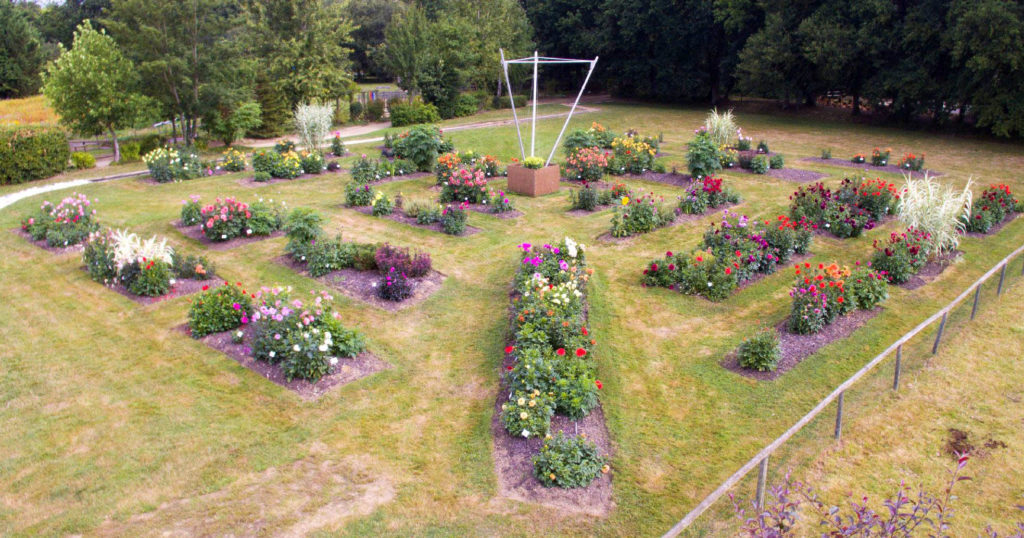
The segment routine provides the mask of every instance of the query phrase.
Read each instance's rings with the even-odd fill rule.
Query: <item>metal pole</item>
[[[503,68],[507,85],[509,90],[509,98],[516,128],[522,158],[525,159],[525,151],[514,102],[513,90],[511,86],[509,77],[508,64],[505,60],[504,56],[503,49],[499,49],[501,57],[501,61]]]
[[[539,59],[537,51],[535,51],[534,62],[533,85],[532,123],[531,142],[531,157],[534,156],[535,146],[536,122],[537,98],[538,74]]]
[[[895,367],[893,385],[893,390],[898,392],[901,373],[902,346],[902,345],[897,347]]]
[[[932,350],[932,355],[936,354],[943,332],[945,324],[946,324],[948,311],[943,313],[938,331]]]
[[[981,285],[979,284],[976,289],[974,297],[972,309],[970,318],[972,321],[975,317],[979,302],[980,293],[981,289]]]
[[[760,463],[756,496],[756,503],[759,511],[764,509],[765,497],[765,490],[767,477],[769,456],[765,456]]]
[[[582,96],[599,57],[597,57],[590,63],[590,68],[576,99],[572,107],[554,144],[547,160],[545,166],[549,165],[557,149],[561,139],[578,104]]]
[[[835,440],[839,440],[841,436],[842,420],[844,400],[845,391],[839,393],[837,403],[837,410],[834,435]]]
[[[1000,274],[1000,278],[997,290],[997,295],[1001,295],[1002,290],[1005,277],[1006,269],[1008,262],[1003,264]]]

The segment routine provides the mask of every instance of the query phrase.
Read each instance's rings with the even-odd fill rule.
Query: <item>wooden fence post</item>
[[[979,284],[976,289],[974,297],[972,309],[970,318],[972,321],[975,317],[979,302],[979,298],[981,289],[981,285]]]
[[[1000,273],[1000,279],[998,285],[997,291],[997,295],[1001,295],[1005,277],[1007,263],[1003,263]]]
[[[834,436],[835,440],[839,440],[841,436],[842,423],[842,419],[844,403],[844,399],[845,391],[839,393],[837,403],[837,409],[835,427]]]
[[[932,350],[932,355],[936,354],[938,349],[943,332],[947,319],[948,311],[943,313],[938,331]]]
[[[769,455],[764,458],[760,463],[760,466],[757,487],[756,500],[758,511],[763,510],[765,501],[765,492],[768,468]]]
[[[894,374],[893,385],[893,390],[898,392],[901,372],[902,346],[900,344],[897,348]]]

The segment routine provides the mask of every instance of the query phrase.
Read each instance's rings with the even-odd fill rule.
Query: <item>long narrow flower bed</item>
[[[521,245],[522,259],[514,281],[511,312],[513,343],[506,348],[507,358],[502,392],[509,397],[501,406],[501,422],[508,435],[525,440],[538,437],[545,439],[543,444],[532,458],[534,478],[544,487],[583,488],[610,469],[598,446],[583,434],[567,436],[562,432],[552,435],[552,418],[559,415],[578,422],[599,406],[598,393],[602,386],[596,376],[597,366],[591,354],[596,341],[587,326],[587,284],[593,271],[586,267],[584,246],[567,237],[560,244],[537,246],[526,243]]]

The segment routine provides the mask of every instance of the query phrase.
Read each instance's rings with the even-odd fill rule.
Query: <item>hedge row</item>
[[[23,183],[53,176],[64,171],[68,164],[70,153],[67,135],[63,130],[53,127],[0,127],[0,185]]]

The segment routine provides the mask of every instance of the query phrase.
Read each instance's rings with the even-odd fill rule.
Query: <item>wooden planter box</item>
[[[551,165],[538,169],[531,169],[518,165],[508,165],[508,190],[515,193],[533,197],[554,193],[559,190],[560,170],[558,165]]]

